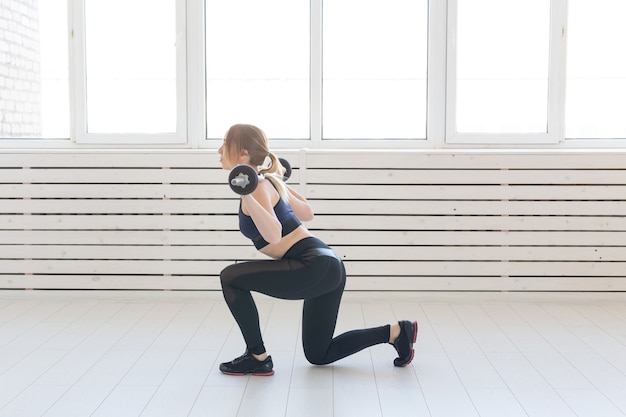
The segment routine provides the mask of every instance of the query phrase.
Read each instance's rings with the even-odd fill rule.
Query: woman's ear
[[[242,149],[240,152],[239,158],[239,162],[242,163],[250,162],[249,161],[249,153],[247,149]]]

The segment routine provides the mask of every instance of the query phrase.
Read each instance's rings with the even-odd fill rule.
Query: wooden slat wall
[[[374,151],[305,150],[280,153],[295,166],[290,183],[309,198],[317,214],[309,229],[326,241],[345,259],[350,290],[622,291],[626,290],[626,153],[611,151]],[[215,151],[154,151],[3,152],[0,156],[0,288],[213,289],[219,289],[219,271],[229,263],[250,259],[264,259],[237,230],[237,198],[226,185],[226,173],[219,168]]]

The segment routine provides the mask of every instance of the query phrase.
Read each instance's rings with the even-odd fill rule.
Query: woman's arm
[[[289,203],[296,216],[300,221],[304,222],[313,220],[314,216],[314,213],[312,208],[305,197],[304,197],[287,185],[287,189],[289,193]]]

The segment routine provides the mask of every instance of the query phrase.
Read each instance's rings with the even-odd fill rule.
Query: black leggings
[[[305,356],[310,363],[320,365],[331,363],[371,346],[389,342],[390,325],[350,331],[333,338],[341,299],[346,280],[345,268],[339,256],[318,238],[310,237],[297,242],[280,260],[262,260],[233,264],[224,269],[221,274],[221,281],[224,298],[242,333],[249,352],[253,354],[263,354],[265,350],[260,329],[258,312],[250,291],[262,293],[276,298],[292,300],[304,299],[302,322],[302,339]]]

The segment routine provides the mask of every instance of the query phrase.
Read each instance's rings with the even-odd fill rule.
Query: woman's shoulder
[[[266,202],[270,202],[271,206],[275,205],[280,197],[276,188],[270,179],[260,177],[257,187],[252,193],[252,195],[255,199],[261,203]]]

